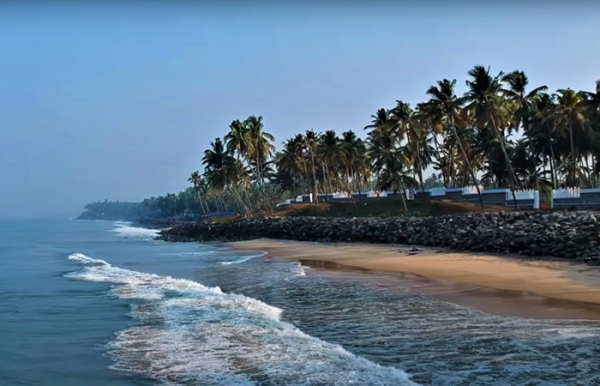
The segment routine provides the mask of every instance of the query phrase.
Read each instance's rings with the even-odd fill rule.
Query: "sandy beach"
[[[535,259],[451,251],[440,249],[399,245],[347,244],[343,243],[331,244],[260,239],[226,244],[234,249],[267,251],[269,257],[298,260],[304,265],[322,272],[334,272],[339,277],[351,275],[352,279],[365,281],[375,285],[401,288],[407,286],[414,291],[500,315],[513,315],[531,318],[582,319],[600,319],[600,268],[586,265],[547,259]]]

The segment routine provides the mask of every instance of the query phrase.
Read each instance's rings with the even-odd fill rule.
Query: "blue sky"
[[[396,98],[415,104],[425,99],[424,91],[439,78],[456,78],[462,93],[467,72],[474,64],[490,65],[493,72],[520,69],[527,73],[533,88],[544,83],[553,91],[558,88],[593,89],[600,63],[600,6],[582,2],[549,5],[539,1],[511,2],[493,5],[489,2],[410,2],[392,6],[390,2],[377,2],[367,6],[357,1],[343,7],[338,2],[310,2],[284,6],[266,2],[251,6],[230,2],[214,5],[176,2],[166,6],[127,3],[117,6],[17,6],[0,8],[0,155],[0,216],[76,215],[88,201],[105,199],[132,200],[182,190],[191,171],[201,169],[201,154],[213,138],[224,135],[231,120],[262,114],[267,130],[276,136],[276,146],[292,134],[310,129],[343,131],[351,129],[361,133],[378,107],[392,107]]]

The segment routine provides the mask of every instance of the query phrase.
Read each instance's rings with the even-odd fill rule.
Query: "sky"
[[[278,149],[286,138],[309,129],[363,132],[377,108],[392,108],[398,98],[414,105],[426,99],[425,90],[441,78],[457,79],[459,93],[464,92],[467,71],[477,64],[491,66],[492,72],[522,70],[529,76],[531,86],[547,85],[551,91],[562,88],[593,90],[600,75],[600,5],[591,1],[547,2],[531,0],[499,2],[486,1],[342,2],[234,2],[225,0],[221,2],[100,2],[85,6],[74,3],[2,3],[0,9],[0,217],[76,216],[87,202],[106,199],[132,201],[185,189],[190,172],[201,169],[202,152],[215,137],[225,135],[232,120],[262,114],[266,130],[275,135]]]

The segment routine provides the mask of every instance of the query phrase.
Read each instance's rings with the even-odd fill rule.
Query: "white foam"
[[[125,237],[144,239],[152,239],[158,236],[160,230],[154,229],[150,229],[138,227],[134,227],[129,224],[131,223],[119,222],[114,222],[115,228],[111,231]]]
[[[239,264],[247,261],[254,258],[266,256],[266,252],[262,252],[264,253],[254,255],[246,256],[236,260],[232,261],[221,262],[220,264],[225,265]]]
[[[306,276],[306,269],[310,269],[308,268],[310,267],[304,266],[300,263],[296,263],[292,269],[293,277]]]
[[[246,386],[266,383],[291,386],[310,385],[415,385],[403,371],[395,368],[383,367],[348,352],[338,345],[331,344],[305,334],[294,326],[280,320],[281,310],[255,299],[241,295],[224,293],[217,287],[210,288],[193,281],[122,269],[81,254],[71,254],[68,259],[83,263],[84,269],[66,276],[80,280],[113,283],[111,294],[120,298],[137,298],[145,301],[133,303],[131,316],[138,320],[138,324],[117,334],[116,339],[107,346],[116,363],[113,368],[142,374],[165,384],[198,384],[232,386]]]
[[[69,260],[78,261],[84,264],[94,264],[105,265],[109,266],[110,264],[103,260],[91,258],[83,254],[79,253],[72,253],[74,254],[70,254],[68,258]]]

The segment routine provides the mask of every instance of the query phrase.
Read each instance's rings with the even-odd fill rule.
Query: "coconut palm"
[[[438,140],[438,136],[443,134],[444,130],[442,115],[435,105],[427,103],[418,103],[415,113],[416,119],[420,121],[425,127],[431,137],[431,139],[434,144],[434,153],[435,159],[441,159],[442,156],[441,151],[441,147]],[[445,170],[443,167],[440,171],[442,175],[442,179],[445,187],[447,181]]]
[[[256,162],[259,168],[257,172],[260,183],[263,183],[265,177],[262,170],[260,168],[264,163],[272,154],[274,150],[274,147],[272,143],[274,139],[273,135],[265,131],[264,130],[264,126],[262,122],[262,116],[250,116],[245,120],[244,124],[246,127],[248,139],[246,146],[247,146],[247,151],[246,151],[248,158]]]
[[[519,126],[522,124],[524,129],[528,131],[528,124],[529,120],[527,118],[531,115],[536,98],[538,98],[540,94],[547,90],[547,86],[540,86],[528,92],[526,90],[529,83],[529,80],[525,73],[517,70],[507,74],[502,77],[502,81],[508,85],[508,88],[501,88],[502,91],[507,97],[515,102],[517,107],[515,111],[514,122],[514,130],[518,131]]]
[[[490,125],[494,135],[497,140],[505,160],[511,180],[511,190],[513,194],[514,205],[518,210],[518,206],[515,194],[515,190],[518,186],[518,182],[510,161],[506,148],[504,135],[501,135],[500,128],[503,127],[511,128],[510,119],[513,115],[508,107],[507,100],[501,95],[502,89],[501,80],[504,75],[502,71],[495,76],[491,76],[489,68],[477,65],[467,73],[472,78],[465,82],[469,90],[465,94],[465,99],[469,103],[468,108],[473,110],[475,115],[475,123],[478,128],[482,129]]]
[[[194,171],[190,176],[188,180],[188,182],[192,183],[197,195],[197,199],[200,205],[204,215],[208,214],[207,213],[205,209],[202,197],[203,192],[202,189],[204,184],[204,180],[202,176],[198,171]]]
[[[326,183],[328,188],[328,193],[333,193],[331,180],[336,173],[331,169],[339,164],[342,154],[342,150],[340,146],[340,141],[334,130],[327,130],[320,138],[320,140],[317,151],[322,163],[323,179]]]
[[[556,157],[554,151],[555,146],[556,123],[552,115],[556,107],[554,100],[554,96],[546,93],[541,93],[535,98],[530,112],[528,130],[524,133],[529,139],[535,143],[535,148],[539,149],[543,153],[546,160],[544,163],[549,165],[552,185],[553,189],[557,186],[556,169]]]
[[[378,181],[381,172],[383,171],[398,143],[397,121],[390,110],[383,109],[379,109],[376,114],[371,116],[372,120],[371,124],[366,126],[364,129],[369,130],[368,134],[370,146],[368,152],[371,162]]]
[[[368,158],[366,152],[366,144],[352,131],[347,131],[342,134],[342,137],[340,147],[342,151],[341,164],[341,168],[345,171],[346,177],[346,184],[348,192],[352,197],[352,192],[351,181],[360,193],[362,189],[362,185],[368,177],[369,173],[368,162]]]
[[[451,131],[454,136],[457,145],[463,158],[463,161],[472,179],[477,191],[481,207],[485,207],[477,179],[474,171],[468,158],[456,129],[456,125],[457,121],[461,121],[460,111],[467,98],[458,98],[455,93],[456,80],[443,79],[437,82],[437,86],[431,86],[426,92],[431,98],[428,103],[442,115],[447,131]]]
[[[306,131],[304,138],[304,146],[309,155],[309,159],[311,164],[312,176],[312,182],[314,202],[318,204],[318,197],[317,180],[315,170],[315,155],[317,151],[320,139],[318,134],[312,129]]]
[[[576,150],[574,138],[574,126],[580,127],[582,133],[586,131],[585,126],[587,122],[587,118],[585,117],[586,107],[584,94],[570,89],[559,89],[555,95],[557,101],[557,105],[554,112],[549,116],[555,119],[559,133],[563,133],[568,130],[570,150],[570,162],[569,183],[574,186],[578,186],[577,170],[578,158],[578,154]]]

